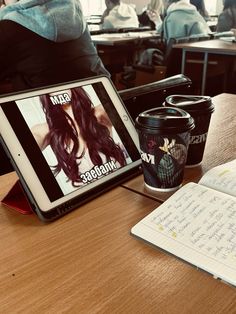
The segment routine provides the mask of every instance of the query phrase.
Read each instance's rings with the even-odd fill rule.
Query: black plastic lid
[[[169,107],[157,107],[140,113],[136,119],[135,123],[136,129],[156,133],[168,134],[173,133],[181,133],[192,130],[194,127],[194,121],[190,114],[183,110],[179,108]]]
[[[188,95],[171,95],[167,97],[166,97],[164,105],[169,107],[172,106],[180,108],[187,111],[188,112],[193,114],[195,113],[197,114],[209,112],[213,112],[214,110],[214,106],[212,102],[212,100],[210,96]]]

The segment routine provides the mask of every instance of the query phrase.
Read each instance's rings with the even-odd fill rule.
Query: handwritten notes
[[[204,175],[198,184],[192,182],[185,185],[151,213],[134,226],[131,230],[132,234],[186,261],[191,264],[212,274],[214,278],[218,278],[236,287],[236,160],[229,163],[213,168]]]
[[[153,212],[142,221],[143,223],[154,231],[161,233],[167,237],[179,242],[187,248],[191,248],[199,253],[221,262],[236,271],[236,198],[194,183],[190,183],[182,188],[177,192],[162,205]]]
[[[232,195],[236,197],[236,160],[232,161],[224,164],[213,168],[206,173],[199,182],[201,184],[222,192]]]

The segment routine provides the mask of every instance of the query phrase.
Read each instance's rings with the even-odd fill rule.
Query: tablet
[[[110,79],[105,76],[98,76],[61,85],[56,85],[41,89],[37,89],[0,98],[0,139],[18,175],[31,206],[42,221],[49,221],[56,219],[106,190],[140,172],[141,163],[138,142],[138,137],[132,120]]]

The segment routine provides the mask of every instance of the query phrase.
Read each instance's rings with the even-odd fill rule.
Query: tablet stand
[[[32,214],[33,212],[32,208],[29,201],[19,180],[17,180],[17,181],[8,193],[2,200],[2,204],[6,205],[6,206],[14,209],[22,214]]]

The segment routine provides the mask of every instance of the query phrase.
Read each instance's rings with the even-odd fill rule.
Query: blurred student
[[[139,24],[138,17],[134,8],[132,5],[121,2],[123,1],[117,0],[105,0],[106,8],[106,9],[103,14],[102,19],[102,27],[103,29],[120,28],[135,28],[139,27]]]
[[[229,31],[233,28],[236,28],[236,0],[224,0],[224,5],[222,13],[219,15],[218,20],[216,31],[219,32]]]
[[[190,0],[190,3],[194,5],[197,9],[199,13],[203,16],[205,20],[208,20],[209,19],[209,15],[206,9],[204,0]]]
[[[139,15],[139,21],[141,25],[146,26],[150,26],[151,29],[156,29],[157,31],[159,30],[162,24],[164,12],[164,7],[163,0],[151,0],[148,4],[148,5],[143,8],[143,11],[141,15]]]
[[[100,74],[110,75],[102,64],[92,40],[82,13],[81,5],[79,0],[68,0],[64,1],[60,0],[6,0],[0,10],[0,81],[7,79],[10,80],[13,90],[22,90],[54,84],[83,78]]]
[[[190,0],[169,0],[165,18],[162,25],[164,40],[165,38],[167,45],[171,38],[188,37],[194,35],[204,35],[210,33],[210,29],[205,20],[194,5],[190,4]]]

